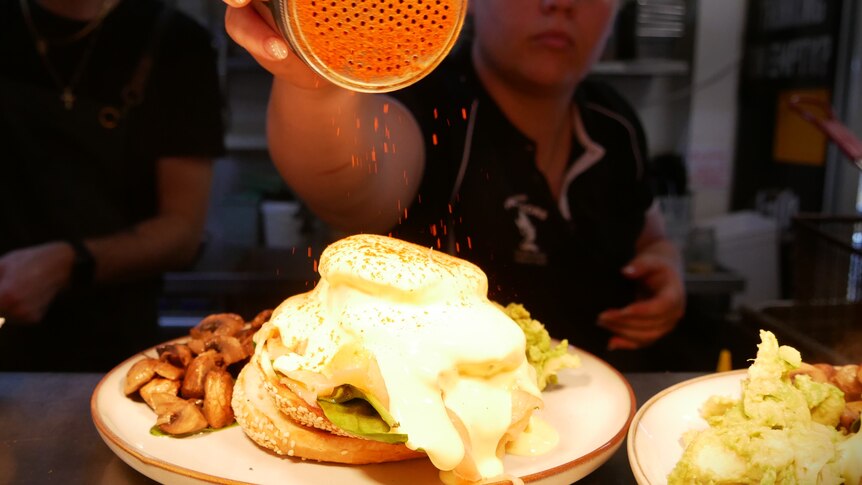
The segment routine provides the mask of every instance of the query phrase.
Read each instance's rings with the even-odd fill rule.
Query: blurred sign
[[[815,89],[811,90],[786,90],[779,93],[778,98],[773,149],[773,158],[778,162],[802,164],[817,166],[822,166],[826,160],[827,137],[814,125],[807,121],[791,108],[789,101],[794,96],[803,96],[830,103],[831,94],[829,90],[823,89]]]
[[[732,201],[732,209],[744,209],[753,207],[757,193],[765,189],[779,190],[788,189],[799,195],[801,211],[820,212],[823,200],[827,143],[825,136],[791,110],[787,102],[793,94],[802,94],[830,100],[835,81],[836,58],[841,42],[841,17],[848,2],[840,0],[750,0],[748,4],[745,41],[743,49],[743,66],[739,90],[740,99]]]

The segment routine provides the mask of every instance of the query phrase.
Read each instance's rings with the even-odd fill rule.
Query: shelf
[[[266,136],[262,134],[254,134],[228,133],[225,138],[225,146],[230,151],[263,151],[268,149]]]
[[[592,69],[591,74],[596,75],[623,76],[684,76],[689,74],[689,66],[686,61],[671,59],[634,59],[636,60],[606,61],[600,61]]]

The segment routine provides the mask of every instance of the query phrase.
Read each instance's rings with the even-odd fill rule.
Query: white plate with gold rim
[[[185,438],[175,438],[150,435],[156,416],[144,403],[127,398],[122,391],[124,378],[129,368],[140,356],[136,355],[122,363],[106,375],[96,387],[91,399],[91,413],[95,426],[105,442],[121,459],[146,476],[163,483],[252,483],[305,484],[334,483],[367,484],[399,484],[408,482],[412,485],[439,484],[437,471],[428,460],[421,459],[387,464],[355,466],[328,464],[276,456],[256,446],[238,426]],[[582,365],[578,369],[562,371],[559,375],[560,384],[544,393],[545,407],[540,416],[559,431],[560,441],[556,448],[546,454],[534,457],[506,456],[503,462],[507,473],[521,477],[527,482],[546,484],[569,484],[587,475],[610,458],[623,442],[635,411],[636,402],[630,385],[620,373],[603,361],[578,349],[572,349],[581,357]],[[155,355],[154,348],[144,354]]]
[[[741,397],[741,383],[747,376],[747,369],[711,374],[687,380],[672,386],[656,394],[640,408],[631,423],[627,441],[627,452],[633,474],[639,485],[663,485],[667,483],[667,477],[681,457],[683,450],[681,440],[684,433],[692,429],[704,429],[709,426],[700,414],[700,409],[711,396],[723,396],[736,399]]]

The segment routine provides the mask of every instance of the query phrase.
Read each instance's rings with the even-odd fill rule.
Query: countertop
[[[90,398],[102,375],[87,373],[0,373],[0,485],[57,483],[62,484],[97,484],[114,485],[155,483],[126,464],[111,451],[98,435],[90,416]],[[625,375],[636,395],[638,407],[659,391],[676,383],[700,375],[699,373],[630,373]],[[635,483],[627,458],[625,442],[611,459],[578,483],[610,485]]]

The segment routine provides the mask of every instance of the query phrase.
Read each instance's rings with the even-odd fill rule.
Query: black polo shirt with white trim
[[[581,83],[573,101],[573,115],[576,127],[561,199],[555,200],[545,179],[535,164],[536,144],[512,125],[479,82],[472,65],[468,48],[455,53],[428,77],[395,95],[419,120],[426,147],[426,166],[418,195],[392,235],[452,253],[475,263],[488,274],[490,298],[501,303],[520,302],[558,338],[568,338],[571,343],[601,355],[610,334],[595,325],[598,312],[630,303],[636,294],[634,284],[621,275],[621,269],[635,254],[635,243],[644,223],[644,215],[652,201],[645,168],[646,145],[643,131],[632,108],[609,87],[589,81]]]

